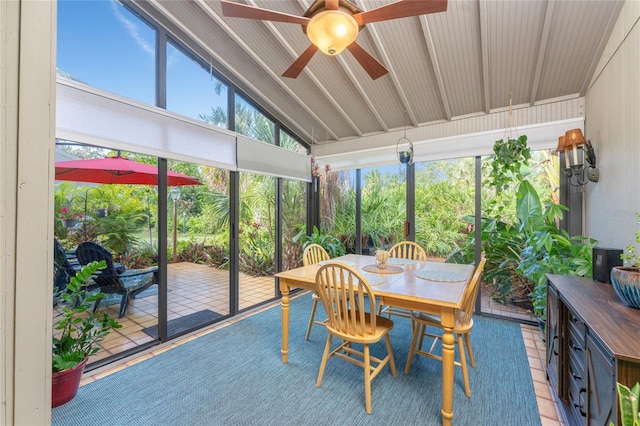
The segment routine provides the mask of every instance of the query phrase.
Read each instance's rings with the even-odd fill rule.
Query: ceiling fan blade
[[[407,17],[440,12],[447,10],[447,0],[398,0],[398,1],[354,15],[355,18],[359,25],[364,25],[370,23]]]
[[[300,73],[309,62],[318,49],[315,45],[311,44],[282,75],[284,77],[293,78],[297,78]]]
[[[252,19],[301,24],[302,25],[306,25],[310,19],[302,16],[298,16],[252,6],[225,0],[220,0],[222,8],[223,15],[227,17],[232,17]]]
[[[353,42],[352,44],[347,47],[347,48],[368,74],[374,80],[390,72],[375,58],[357,43]]]
[[[339,2],[339,0],[325,0],[325,9],[330,10],[338,10]]]

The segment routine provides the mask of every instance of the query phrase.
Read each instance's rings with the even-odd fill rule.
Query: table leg
[[[455,340],[453,334],[454,319],[453,312],[449,312],[445,315],[444,311],[441,316],[441,321],[444,328],[444,332],[442,338],[442,404],[441,412],[442,418],[442,424],[448,426],[452,424],[453,415],[453,393],[454,371],[454,362]]]
[[[282,296],[281,300],[282,322],[281,329],[282,327],[282,347],[281,351],[282,357],[282,362],[287,364],[288,360],[288,352],[289,318],[289,297],[290,287],[282,282],[282,279],[280,288]]]

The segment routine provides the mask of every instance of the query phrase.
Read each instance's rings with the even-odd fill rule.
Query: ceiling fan
[[[340,53],[347,48],[373,80],[388,73],[387,69],[375,58],[358,44],[355,40],[359,32],[366,24],[388,20],[446,11],[447,7],[447,0],[400,0],[366,11],[361,10],[347,0],[316,0],[302,16],[294,15],[225,0],[221,0],[223,16],[299,24],[312,43],[281,76],[295,79],[309,62],[317,50],[332,56]]]

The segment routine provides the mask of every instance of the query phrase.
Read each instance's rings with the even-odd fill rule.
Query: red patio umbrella
[[[55,163],[55,176],[56,180],[110,184],[131,184],[158,185],[157,167],[127,159],[120,156],[102,158],[65,161]],[[168,170],[168,186],[196,185],[202,184],[197,178],[174,172]]]

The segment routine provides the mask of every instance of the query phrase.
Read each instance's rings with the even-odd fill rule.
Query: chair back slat
[[[319,262],[329,260],[330,258],[329,254],[326,251],[321,245],[313,243],[308,245],[305,249],[303,253],[303,265],[306,266],[319,263]]]
[[[85,265],[93,261],[98,261],[105,260],[107,267],[92,279],[98,284],[101,290],[106,293],[119,293],[124,291],[124,287],[115,269],[112,254],[105,248],[94,242],[82,242],[76,250],[76,255],[80,264]]]
[[[341,264],[330,263],[321,267],[316,274],[316,291],[319,296],[328,315],[327,326],[344,334],[352,336],[362,336],[374,334],[376,329],[375,314],[370,315],[370,321],[366,322],[367,312],[375,313],[375,298],[370,286],[364,277],[351,267]]]
[[[418,244],[414,242],[410,241],[403,241],[395,244],[389,251],[390,257],[397,258],[410,259],[420,261],[427,261],[427,256],[426,251]]]
[[[480,285],[480,280],[486,260],[483,256],[476,268],[469,284],[465,292],[462,308],[459,312],[458,320],[460,324],[466,326],[470,322],[475,308],[475,304]]]

